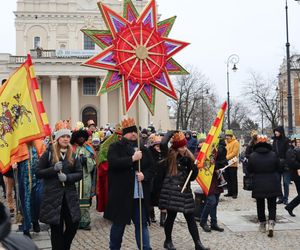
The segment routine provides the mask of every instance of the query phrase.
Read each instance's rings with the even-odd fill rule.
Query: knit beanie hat
[[[230,130],[226,130],[225,133],[226,136],[233,136],[234,134],[233,135],[233,130],[229,129]]]
[[[187,141],[183,132],[179,131],[181,132],[177,132],[173,135],[172,140],[173,138],[172,144],[173,142],[172,147],[173,149],[177,149],[183,147],[187,145]]]
[[[55,133],[54,131],[55,140],[57,140],[61,137],[65,135],[72,137],[71,136],[71,124],[70,120],[59,120],[55,125]]]

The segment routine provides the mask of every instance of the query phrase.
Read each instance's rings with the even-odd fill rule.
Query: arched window
[[[87,121],[89,120],[93,120],[97,125],[97,111],[92,107],[86,107],[82,112],[82,122],[83,122],[86,127],[87,125]]]
[[[36,36],[35,38],[34,36],[34,49],[40,48],[41,46],[41,41],[40,37]]]

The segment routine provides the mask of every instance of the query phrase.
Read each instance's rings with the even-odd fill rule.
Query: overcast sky
[[[192,43],[174,58],[183,65],[190,64],[196,67],[209,78],[210,82],[215,85],[220,97],[226,98],[226,63],[229,56],[234,53],[238,54],[240,58],[237,73],[230,72],[230,91],[232,97],[242,99],[241,92],[241,86],[248,78],[249,71],[254,71],[262,73],[267,77],[275,77],[279,74],[278,69],[285,55],[286,32],[285,27],[285,0],[162,0],[157,0],[159,7],[159,13],[162,14],[161,20],[176,15],[177,19],[169,37]],[[10,53],[15,54],[15,33],[13,12],[16,8],[16,0],[10,0],[1,5],[0,12],[0,18],[2,33],[0,41],[0,53]],[[292,53],[300,53],[300,5],[294,0],[288,0],[289,8],[289,33]]]

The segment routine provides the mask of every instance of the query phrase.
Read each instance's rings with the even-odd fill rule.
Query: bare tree
[[[259,126],[258,123],[257,123],[251,119],[250,118],[246,118],[243,122],[242,125],[242,129],[244,134],[246,134],[250,135],[251,131],[256,130],[258,130]]]
[[[211,86],[210,86],[206,77],[196,69],[188,65],[188,69],[190,73],[189,75],[184,75],[176,77],[175,85],[176,93],[177,91],[178,101],[174,103],[175,109],[176,119],[177,117],[176,126],[177,130],[180,128],[184,130],[190,129],[194,129],[199,131],[202,123],[202,118],[205,117],[201,112],[204,110],[206,115],[208,108],[208,99],[206,95],[206,91],[210,92]],[[213,98],[209,98],[210,100]]]
[[[276,90],[277,84],[277,79],[266,80],[259,74],[251,71],[249,81],[245,85],[243,94],[247,97],[248,102],[251,107],[252,108],[256,109],[258,115],[264,114],[263,115],[274,129],[278,124],[280,107],[279,106],[278,98],[278,94]]]
[[[243,121],[248,118],[248,114],[250,113],[249,109],[241,102],[233,100],[231,103],[230,108],[230,113],[231,127],[234,129],[241,129],[242,125]]]
[[[190,125],[191,129],[194,130],[204,132],[208,132],[213,122],[216,117],[217,109],[217,98],[213,89],[214,88],[210,88],[210,90],[205,92],[201,98],[201,100],[196,103],[194,111],[191,116],[191,120]]]

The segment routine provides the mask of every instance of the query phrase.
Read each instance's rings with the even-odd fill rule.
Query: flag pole
[[[142,225],[142,200],[141,196],[142,188],[142,182],[139,182],[138,180],[139,188],[139,214],[140,234],[140,249],[143,250],[143,242]],[[138,138],[137,139],[138,149],[139,151],[141,147],[140,142],[140,129],[139,131],[140,123],[140,114],[139,116],[140,108],[140,100],[138,95],[137,100],[137,105],[136,110],[137,114],[136,115],[137,117],[136,122]],[[139,159],[138,164],[138,172],[141,172],[141,163]]]
[[[190,170],[189,174],[183,187],[181,191],[182,194],[186,188],[187,185],[190,179],[193,172],[193,170]]]

